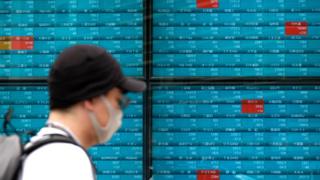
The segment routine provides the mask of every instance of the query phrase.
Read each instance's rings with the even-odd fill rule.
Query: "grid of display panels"
[[[250,77],[301,77],[320,76],[320,1],[316,0],[153,0],[153,77]]]
[[[231,179],[291,179],[320,179],[320,160],[320,85],[259,85],[255,83],[238,85],[191,85],[187,83],[183,85],[166,85],[162,83],[152,86],[152,125],[152,157],[153,179],[210,179],[218,180]]]
[[[89,151],[97,167],[98,179],[150,179],[149,174],[155,179],[305,179],[319,179],[319,125],[319,85],[279,85],[261,86],[253,84],[239,85],[207,85],[207,79],[202,77],[253,77],[257,78],[262,77],[316,77],[320,77],[320,1],[316,0],[125,0],[72,0],[68,1],[56,0],[7,0],[0,3],[0,78],[9,80],[0,87],[0,114],[4,113],[9,105],[13,105],[14,110],[13,123],[21,133],[43,127],[48,114],[48,97],[46,84],[13,85],[9,79],[44,79],[57,54],[66,47],[76,44],[95,44],[106,48],[120,63],[126,75],[144,77],[152,88],[147,93],[148,97],[144,100],[142,95],[130,95],[134,102],[125,113],[123,126],[108,144],[93,147]],[[159,83],[152,78],[157,78],[164,82],[174,78],[183,78],[184,84],[177,81],[170,85]],[[196,76],[204,84],[194,85],[187,82]],[[142,122],[145,117],[146,125],[144,131]],[[152,12],[143,14],[150,6]],[[143,63],[143,51],[147,53]],[[143,23],[147,28],[143,32]],[[152,134],[147,134],[150,127]],[[145,45],[143,50],[143,35]],[[152,52],[146,52],[152,47]]]
[[[142,113],[143,94],[127,94],[131,100],[131,104],[124,112],[123,124],[119,131],[114,135],[110,141],[106,144],[95,146],[89,149],[89,153],[96,166],[98,180],[111,179],[137,179],[141,180],[143,178],[142,171],[143,166],[142,159],[143,159],[142,148],[143,144],[142,139],[142,124],[143,120]],[[39,85],[12,85],[8,86],[0,85],[0,114],[4,115],[10,105],[14,110],[11,122],[19,133],[32,132],[37,132],[40,128],[44,126],[48,116],[48,112],[49,108],[48,103],[48,92],[46,86],[38,84]],[[9,128],[9,132],[13,132],[13,129]],[[3,130],[1,125],[0,129],[2,134]],[[2,125],[3,119],[1,119],[0,121]]]
[[[133,76],[143,76],[143,57],[142,53],[143,35],[143,0],[70,0],[66,1],[60,0],[5,0],[7,1],[0,1],[0,56],[1,63],[0,68],[0,78],[42,78],[47,76],[50,67],[58,53],[67,47],[77,44],[90,44],[102,46],[108,50],[119,61],[123,68],[126,75]]]

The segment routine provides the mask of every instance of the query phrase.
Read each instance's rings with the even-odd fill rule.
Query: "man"
[[[32,152],[25,160],[20,175],[20,179],[25,180],[91,180],[95,179],[95,172],[91,161],[85,150],[94,145],[108,141],[121,125],[121,120],[123,115],[122,111],[128,104],[128,100],[124,94],[129,91],[140,92],[144,90],[146,86],[144,82],[131,78],[125,77],[122,73],[119,64],[103,49],[95,46],[87,45],[77,45],[72,47],[65,49],[57,58],[51,69],[49,77],[50,112],[47,124],[31,141],[27,146],[46,136],[54,134],[58,134],[69,137],[75,141],[78,145],[58,142],[45,145]]]

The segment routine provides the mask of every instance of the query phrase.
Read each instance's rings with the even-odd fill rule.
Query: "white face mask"
[[[98,143],[101,144],[106,142],[111,139],[112,135],[121,127],[122,121],[123,113],[120,109],[120,111],[115,110],[111,104],[108,100],[108,99],[103,96],[100,97],[103,103],[104,103],[109,114],[109,117],[108,122],[106,126],[102,127],[99,122],[96,115],[92,112],[89,112],[89,117],[96,132],[96,134],[98,138]]]

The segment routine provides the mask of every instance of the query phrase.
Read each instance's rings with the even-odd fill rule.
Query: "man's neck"
[[[85,119],[77,114],[77,113],[64,112],[53,110],[55,111],[51,111],[49,115],[48,122],[57,123],[59,124],[68,131],[69,131],[72,136],[80,143],[80,145],[87,149],[91,146],[94,145],[93,138],[90,138],[91,136],[90,132],[88,132],[89,127],[88,129],[87,125],[88,121],[85,121]]]

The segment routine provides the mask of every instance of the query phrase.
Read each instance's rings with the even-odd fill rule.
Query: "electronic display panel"
[[[320,85],[259,85],[255,84],[235,85],[205,85],[175,84],[167,85],[163,84],[152,86],[152,165],[153,179],[193,179],[215,179],[243,179],[247,180],[262,179],[320,179],[320,173],[320,132]]]
[[[153,0],[153,62],[152,77],[159,77],[272,77],[320,77],[320,71],[320,5],[320,1],[316,0]]]
[[[1,62],[0,69],[0,78],[42,78],[47,76],[50,67],[57,55],[64,49],[70,46],[78,44],[91,44],[100,46],[104,48],[114,56],[120,63],[125,74],[129,76],[143,76],[143,57],[142,53],[143,27],[143,0],[88,0],[84,1],[80,0],[70,0],[66,1],[60,0],[8,0],[0,2],[0,58]]]
[[[124,112],[124,117],[122,122],[122,126],[107,144],[103,144],[91,147],[89,153],[96,167],[98,180],[111,179],[137,179],[141,180],[143,177],[142,173],[143,163],[142,161],[143,157],[143,140],[142,130],[143,114],[143,109],[142,105],[143,101],[143,94],[129,93],[128,95],[131,100],[131,104]],[[13,108],[13,113],[11,121],[17,132],[22,134],[23,139],[26,140],[31,137],[25,134],[31,134],[35,134],[38,130],[44,126],[48,116],[49,109],[48,94],[48,90],[47,86],[41,85],[0,85],[0,114],[4,115],[10,106]],[[1,118],[0,123],[1,124],[0,133],[3,134],[3,118]],[[14,133],[14,128],[8,127],[9,133]]]

